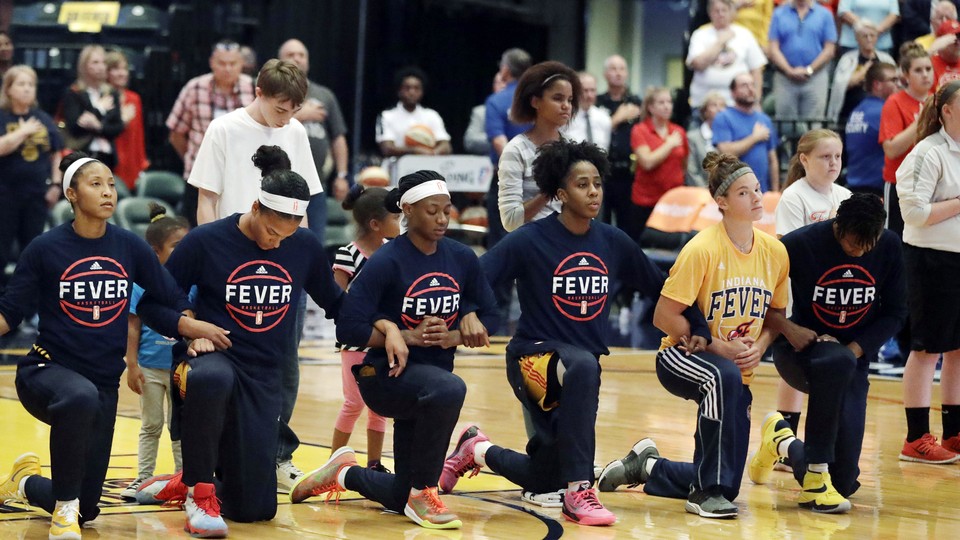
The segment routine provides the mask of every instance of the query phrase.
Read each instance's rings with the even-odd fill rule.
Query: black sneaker
[[[597,488],[602,492],[613,492],[620,486],[625,484],[632,488],[646,482],[650,476],[646,470],[646,463],[648,459],[661,457],[654,441],[648,437],[637,442],[623,459],[613,461],[605,466],[598,479]]]
[[[685,506],[686,511],[706,518],[721,519],[737,518],[739,508],[717,492],[709,491],[703,491],[691,485],[691,491]]]
[[[387,468],[378,460],[368,462],[367,469],[378,472],[387,473],[389,474],[393,472]]]

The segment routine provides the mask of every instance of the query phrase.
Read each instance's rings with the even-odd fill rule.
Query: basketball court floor
[[[776,472],[770,485],[755,486],[745,477],[739,500],[740,518],[728,521],[708,520],[683,512],[683,501],[646,496],[640,488],[600,495],[603,503],[619,517],[612,527],[584,527],[564,521],[559,511],[521,503],[518,487],[486,470],[475,478],[461,480],[456,494],[443,496],[446,503],[465,523],[459,531],[428,531],[400,516],[386,513],[377,505],[346,492],[338,505],[318,499],[291,506],[282,494],[276,519],[251,525],[228,522],[231,538],[435,539],[482,539],[559,538],[570,539],[671,538],[893,539],[950,538],[960,530],[960,465],[935,466],[897,461],[905,430],[900,380],[873,378],[861,462],[863,487],[852,497],[853,511],[844,515],[817,515],[797,507],[798,487],[791,474]],[[653,352],[623,349],[603,359],[603,382],[597,426],[597,464],[622,457],[638,438],[653,437],[664,457],[688,459],[692,456],[696,405],[668,394],[656,380]],[[84,539],[145,539],[185,537],[182,511],[124,502],[118,493],[136,474],[140,403],[123,383],[111,463],[101,502],[103,513],[83,530]],[[303,471],[315,468],[327,460],[334,421],[341,403],[340,362],[331,341],[305,341],[301,346],[302,370],[299,400],[292,424],[303,443],[293,458]],[[478,353],[460,349],[455,370],[469,385],[458,429],[476,422],[495,444],[522,450],[525,440],[521,410],[505,381],[502,342]],[[48,427],[28,415],[17,400],[14,384],[15,367],[8,364],[0,367],[0,475],[6,474],[15,457],[30,450],[40,455],[45,474],[49,474]],[[50,518],[44,511],[13,505],[0,507],[0,539],[46,539]],[[774,409],[777,377],[772,365],[762,364],[752,387],[754,395],[751,452],[759,442],[759,425],[764,415]],[[365,417],[361,417],[352,441],[362,465],[365,460]],[[172,471],[169,440],[162,440],[157,473]],[[1,352],[9,363],[26,348],[6,341],[9,348]],[[939,407],[930,414],[935,435],[940,436]],[[385,464],[392,469],[388,432]]]

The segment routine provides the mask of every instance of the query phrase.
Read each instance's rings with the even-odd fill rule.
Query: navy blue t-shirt
[[[343,293],[333,278],[332,270],[319,239],[309,230],[301,228],[280,243],[276,249],[264,250],[242,233],[239,227],[240,214],[235,214],[189,231],[167,262],[167,268],[184,291],[196,285],[195,315],[197,319],[209,322],[230,331],[229,337],[233,346],[223,352],[241,364],[258,367],[276,367],[290,352],[292,330],[301,293],[304,289],[325,312],[326,318],[336,318]],[[165,321],[156,319],[151,294],[146,294],[137,309],[145,323],[164,335],[173,335]]]
[[[884,152],[879,139],[880,120],[884,101],[877,97],[869,95],[852,110],[845,127],[847,158],[847,171],[846,176],[848,188],[865,187],[879,190],[883,189],[884,181],[882,176],[884,163]]]
[[[55,228],[33,240],[22,253],[15,272],[0,302],[0,312],[11,328],[17,326],[25,313],[35,306],[39,315],[39,333],[35,344],[47,352],[51,361],[76,371],[98,386],[117,387],[125,365],[123,358],[126,351],[127,322],[134,281],[157,298],[158,309],[176,324],[182,310],[189,308],[186,297],[161,265],[150,247],[133,233],[109,224],[104,235],[96,239],[83,238],[76,234],[71,221]]]
[[[0,157],[0,192],[19,195],[43,195],[47,189],[46,180],[51,176],[52,166],[50,158],[52,152],[59,152],[63,147],[57,128],[52,119],[44,111],[34,108],[24,115],[18,115],[0,108],[0,123],[3,127],[3,135],[18,130],[20,120],[35,118],[43,124],[44,128],[28,137],[22,144],[11,153]]]
[[[609,335],[610,284],[615,281],[637,290],[650,299],[658,299],[666,276],[622,230],[594,220],[588,232],[582,235],[573,234],[558,220],[559,214],[555,213],[547,217],[524,225],[508,235],[480,259],[486,277],[493,286],[516,280],[521,313],[515,338],[526,340],[557,340],[580,347],[598,356],[608,354],[606,340]],[[689,308],[684,313],[697,335],[710,336],[705,321],[698,308]]]
[[[429,255],[422,253],[405,234],[383,246],[368,259],[363,269],[350,284],[337,326],[337,338],[342,344],[361,345],[368,343],[375,322],[383,318],[392,321],[402,330],[415,329],[426,316],[436,316],[445,319],[449,331],[458,329],[460,318],[474,311],[491,335],[495,332],[498,319],[495,299],[488,283],[483,277],[477,257],[469,247],[444,237],[438,242],[436,251]],[[433,365],[452,371],[455,348],[425,347],[410,346],[408,361]],[[384,348],[372,348],[368,354],[384,354]]]
[[[903,324],[907,314],[903,265],[899,238],[889,230],[884,230],[875,248],[861,257],[852,257],[846,254],[833,234],[834,219],[802,227],[780,238],[789,253],[791,286],[793,297],[792,321],[817,333],[831,335],[845,345],[855,340],[864,351],[864,358],[868,361],[874,359],[882,344],[895,334]]]

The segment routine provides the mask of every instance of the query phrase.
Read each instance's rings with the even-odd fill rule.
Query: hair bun
[[[148,206],[149,210],[150,222],[152,223],[161,219],[167,216],[167,209],[162,205],[155,202],[150,202]]]
[[[280,146],[275,146],[261,145],[252,158],[254,164],[261,172],[261,176],[266,176],[272,172],[286,170],[291,170],[291,162],[286,152]]]

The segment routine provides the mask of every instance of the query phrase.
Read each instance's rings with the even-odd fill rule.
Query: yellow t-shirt
[[[926,35],[918,37],[914,41],[922,46],[924,50],[929,51],[936,37],[935,33],[931,33]]]
[[[705,317],[713,338],[727,341],[744,336],[759,337],[767,308],[785,308],[788,300],[788,287],[789,261],[786,249],[779,240],[754,227],[754,244],[750,253],[744,254],[734,246],[721,222],[707,228],[699,233],[682,249],[662,289],[661,295],[686,305],[691,305],[695,302]],[[661,341],[661,350],[674,346],[676,342],[668,336]],[[744,384],[749,384],[753,377],[753,369],[742,372]]]
[[[773,0],[755,0],[752,6],[741,8],[737,10],[734,22],[748,29],[757,41],[761,48],[766,48],[768,43],[768,34],[773,12],[775,7]]]

